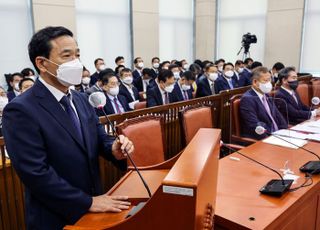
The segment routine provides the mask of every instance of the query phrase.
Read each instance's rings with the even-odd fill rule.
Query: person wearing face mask
[[[121,65],[124,66],[125,66],[125,61],[123,56],[119,56],[115,58],[115,63],[117,67]]]
[[[21,94],[23,94],[24,93],[34,85],[34,80],[30,78],[27,77],[23,79],[19,82],[19,89]]]
[[[251,83],[250,79],[248,79],[244,73],[244,62],[241,60],[237,60],[235,63],[235,72],[236,78],[238,82],[238,87],[241,87],[250,85]]]
[[[272,81],[272,82],[276,84],[278,81],[278,77],[279,71],[283,69],[284,68],[285,68],[284,64],[280,62],[276,62],[273,66],[271,70],[270,70]]]
[[[103,92],[102,85],[102,81],[103,75],[101,74],[99,74],[103,71],[100,71],[98,75],[98,79],[96,83],[84,92],[89,95],[95,92]],[[115,74],[113,70],[111,68],[107,68],[103,70],[105,74],[105,72],[106,72],[110,73]]]
[[[4,88],[0,86],[0,136],[2,136],[2,121],[3,111],[5,107],[8,103],[8,100],[6,92]]]
[[[8,104],[5,108],[3,114],[3,134],[11,164],[24,184],[26,215],[26,229],[37,229],[56,230],[75,223],[87,212],[120,212],[124,209],[128,209],[130,204],[126,196],[114,197],[103,193],[99,172],[99,154],[119,166],[125,158],[123,150],[126,150],[128,154],[133,154],[134,148],[132,142],[122,135],[116,140],[106,133],[86,95],[69,89],[70,86],[80,84],[82,76],[83,66],[80,61],[80,49],[71,31],[63,27],[47,27],[40,30],[33,35],[28,46],[30,60],[39,74],[39,78],[31,88]]]
[[[193,74],[191,71],[186,71],[181,74],[181,78],[175,83],[174,88],[172,92],[173,100],[173,102],[181,101],[185,101],[189,100],[193,98],[192,94],[191,81]]]
[[[232,63],[225,63],[223,66],[223,70],[222,75],[220,75],[216,81],[216,85],[217,93],[218,93],[224,90],[230,90],[238,87],[238,82],[236,76],[234,72],[234,67]]]
[[[225,60],[221,58],[222,59],[218,59],[214,64],[217,66],[219,74],[222,74],[223,70],[223,67],[225,63]]]
[[[10,78],[9,84],[10,84],[7,95],[9,102],[13,100],[13,99],[19,95],[20,95],[19,82],[23,79],[23,75],[21,73],[17,72],[18,73],[13,73]]]
[[[106,68],[104,60],[102,58],[98,58],[96,59],[95,59],[94,63],[96,70],[96,72],[95,73],[91,75],[90,80],[90,86],[92,86],[98,81],[99,77],[99,72],[100,72]]]
[[[267,136],[268,133],[271,133],[280,129],[287,129],[288,125],[286,120],[279,111],[276,106],[273,98],[269,97],[268,93],[270,93],[272,89],[271,76],[267,68],[265,67],[256,67],[252,73],[252,88],[242,95],[240,102],[240,114],[241,132],[242,136],[257,139],[261,139]],[[264,128],[267,130],[266,134],[260,135],[256,134],[255,130],[257,126],[263,124]]]
[[[75,86],[75,89],[80,92],[84,93],[85,92],[90,88],[89,83],[90,85],[90,74],[89,70],[84,67],[83,66],[82,77],[81,84]]]
[[[178,64],[172,64],[169,66],[169,70],[173,72],[175,80],[178,81],[180,78],[180,69]]]
[[[160,59],[157,57],[153,57],[151,62],[152,66],[151,70],[152,72],[152,78],[154,79],[158,76],[160,67]]]
[[[137,57],[134,59],[134,63],[135,69],[132,74],[133,74],[133,78],[136,79],[142,75],[142,71],[144,67],[144,63],[141,57]]]
[[[138,92],[146,92],[148,87],[153,85],[155,81],[152,76],[152,70],[148,68],[144,68],[142,72],[142,76],[137,78],[138,79],[134,79],[133,83],[136,88],[137,88]]]
[[[106,99],[106,104],[103,109],[107,115],[114,114],[120,114],[131,110],[129,106],[125,96],[119,94],[120,88],[119,89],[120,83],[118,79],[115,75],[114,73],[113,73],[102,71],[102,86],[104,93],[105,91]],[[96,112],[98,116],[104,116],[104,114],[101,110],[97,109],[96,108]]]
[[[202,97],[218,94],[216,83],[217,78],[218,80],[218,71],[217,66],[216,66],[213,64],[207,64],[205,68],[204,69],[204,74],[200,77],[197,80],[197,85],[196,96],[197,98]]]
[[[305,120],[319,116],[320,112],[320,109],[317,109],[310,111],[310,107],[309,107],[302,103],[299,95],[296,90],[299,84],[297,74],[294,67],[284,67],[279,73],[279,82],[281,83],[281,87],[277,91],[275,94],[275,98],[280,98],[280,100],[275,100],[279,110],[283,115],[284,117],[288,117],[290,124],[294,125],[300,123]]]
[[[184,72],[188,70],[189,66],[188,62],[184,59],[180,61],[181,65],[181,71]]]
[[[160,68],[160,69],[164,69],[168,70],[170,65],[170,62],[169,61],[165,61],[161,63]]]
[[[119,94],[125,97],[128,104],[131,109],[134,109],[134,104],[138,102],[139,102],[139,94],[138,90],[133,84],[133,79],[131,70],[128,68],[124,68],[120,73],[120,81],[121,83],[119,88]]]
[[[172,94],[171,94],[174,88],[175,80],[172,71],[168,70],[161,70],[157,79],[153,87],[148,87],[147,92],[147,107],[151,107],[156,106],[167,104],[174,102],[174,98],[173,98]]]
[[[35,73],[33,69],[29,68],[25,68],[21,71],[21,73],[25,79],[25,77],[31,78],[33,81],[36,81],[37,77],[36,78]]]

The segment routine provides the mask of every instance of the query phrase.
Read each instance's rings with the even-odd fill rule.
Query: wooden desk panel
[[[277,175],[271,171],[247,159],[236,153],[231,155],[242,159],[239,161],[234,161],[227,157],[219,161],[218,184],[218,190],[216,212],[216,225],[225,229],[293,229],[315,229],[318,214],[316,212],[318,204],[318,197],[320,193],[320,189],[319,176],[313,176],[313,185],[308,187],[302,188],[294,192],[287,193],[280,198],[272,197],[260,194],[258,190],[271,179],[278,179]],[[279,171],[284,167],[286,160],[289,160],[289,167],[300,177],[294,187],[298,186],[304,182],[304,174],[299,172],[299,168],[309,160],[316,160],[314,156],[301,149],[296,150],[259,142],[239,151]],[[305,147],[320,155],[320,143],[310,142]],[[251,216],[255,220],[250,220]]]

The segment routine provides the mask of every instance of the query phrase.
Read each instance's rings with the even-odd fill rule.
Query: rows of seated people
[[[179,61],[175,60],[161,62],[158,57],[151,58],[151,68],[145,68],[143,59],[139,56],[133,60],[134,70],[127,68],[123,57],[117,57],[115,61],[116,69],[107,68],[102,58],[97,58],[94,62],[96,71],[91,75],[88,69],[83,68],[82,81],[81,85],[76,85],[73,89],[89,95],[95,92],[103,92],[106,97],[106,104],[103,111],[107,114],[120,114],[135,109],[135,105],[140,101],[146,101],[146,107],[152,107],[202,97],[219,94],[222,90],[231,90],[235,88],[252,85],[251,89],[243,95],[240,105],[240,114],[242,121],[242,132],[244,136],[260,139],[265,135],[258,136],[254,131],[256,126],[261,124],[270,132],[287,127],[289,123],[294,124],[319,114],[319,110],[312,110],[301,102],[300,96],[295,92],[298,85],[297,74],[293,67],[286,67],[280,62],[275,63],[271,69],[264,68],[261,63],[248,58],[243,61],[239,60],[234,64],[221,59],[214,62],[197,60],[190,65],[184,60]],[[0,113],[8,102],[23,93],[33,85],[36,79],[33,69],[26,68],[20,73],[11,74],[7,80],[8,84],[8,93],[0,87]],[[271,92],[273,83],[277,83],[281,86],[275,94],[276,100],[267,94]],[[104,112],[96,109],[97,115],[102,116]]]

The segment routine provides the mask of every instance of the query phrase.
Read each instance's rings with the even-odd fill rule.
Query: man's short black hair
[[[235,65],[240,65],[245,63],[241,60],[237,60],[235,63]]]
[[[225,63],[225,60],[221,58],[217,60],[216,59],[215,65],[217,65],[221,62]]]
[[[120,68],[125,68],[125,66],[123,65],[118,65],[115,69],[115,73],[117,76],[120,72],[120,70],[119,72]]]
[[[258,67],[263,66],[261,62],[255,61],[254,61],[251,66],[251,68],[252,70]]]
[[[125,73],[132,72],[130,68],[125,68],[120,71],[120,76],[121,76]]]
[[[248,62],[253,62],[253,59],[249,57],[250,58],[246,58],[244,61],[244,64],[248,65],[250,63]]]
[[[116,63],[121,60],[123,59],[124,61],[124,57],[123,56],[119,56],[115,58],[115,63]]]
[[[223,65],[223,70],[224,70],[226,66],[231,65],[234,69],[234,65],[230,62],[228,62]]]
[[[149,68],[144,68],[142,71],[142,75],[145,76],[143,75],[148,75],[151,79],[153,74],[153,73],[151,69]]]
[[[32,62],[37,72],[40,73],[40,72],[36,65],[35,60],[38,56],[42,56],[46,58],[49,58],[50,54],[52,48],[51,41],[59,37],[64,36],[68,36],[73,37],[73,33],[68,29],[64,27],[61,26],[55,27],[50,26],[40,30],[32,36],[31,40],[29,43],[28,48],[30,61]]]
[[[159,68],[161,69],[165,64],[169,64],[170,66],[170,62],[168,61],[164,61],[160,64]]]
[[[193,72],[191,71],[186,71],[181,74],[181,78],[186,78],[184,79],[188,81],[191,80],[195,80],[195,77]]]
[[[24,78],[23,74],[19,73],[21,72],[16,72],[12,74],[11,74],[10,78],[10,82],[13,82],[14,78],[14,76],[18,76],[22,78]]]
[[[34,84],[34,80],[30,78],[27,77],[23,79],[19,82],[19,89],[22,90],[22,86],[24,82],[28,81],[32,81]]]
[[[218,68],[217,67],[216,65],[212,63],[208,63],[204,68],[205,72],[206,72],[212,67]]]
[[[280,70],[278,74],[278,78],[280,83],[282,83],[283,78],[284,79],[287,79],[289,75],[290,72],[295,71],[296,71],[295,67],[291,66],[290,67],[286,67]]]
[[[138,59],[143,59],[140,57],[136,57],[134,60],[134,64],[137,64],[138,63]]]
[[[198,64],[201,68],[205,67],[203,65],[203,62],[199,59],[197,59],[193,62],[196,64]]]
[[[274,70],[279,71],[284,68],[285,68],[284,64],[280,62],[276,62],[273,66],[272,69],[276,69]]]
[[[102,81],[104,76],[110,74],[111,74],[115,76],[116,75],[114,71],[110,68],[107,68],[105,69],[100,72],[99,71],[99,76],[98,80],[101,81]]]
[[[113,72],[109,72],[105,74],[104,74],[101,79],[102,85],[105,85],[109,83],[110,78],[115,77],[118,79],[114,72],[112,73]]]
[[[195,63],[194,63],[190,65],[189,70],[195,73],[196,72],[201,73],[202,68],[199,64]]]
[[[152,63],[156,60],[158,60],[160,63],[160,61],[159,57],[153,57],[151,61]]]
[[[181,67],[177,64],[171,64],[170,66],[169,64],[169,68],[170,72],[173,68],[177,68]]]
[[[103,61],[103,62],[105,61],[101,58],[96,58],[94,61],[94,65],[96,66],[98,62],[99,61]]]
[[[174,77],[173,72],[169,70],[164,69],[159,71],[158,79],[159,83],[160,81],[165,82],[167,81],[167,79]]]
[[[30,72],[34,75],[35,75],[35,73],[33,69],[29,68],[24,68],[21,72],[21,74],[25,77],[29,76]]]

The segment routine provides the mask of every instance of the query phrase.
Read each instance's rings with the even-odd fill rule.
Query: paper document
[[[269,136],[269,137],[263,140],[262,142],[279,146],[291,148],[296,149],[303,146],[308,142],[305,140],[294,138],[279,136],[279,138],[276,136]],[[291,144],[292,143],[294,144]]]
[[[300,124],[298,125],[297,125],[291,128],[293,130],[305,132],[312,133],[316,133],[320,134],[320,127],[310,126],[304,124]]]
[[[272,133],[278,135],[282,136],[291,137],[300,139],[304,139],[304,140],[308,138],[308,134],[298,132],[293,130],[287,129],[283,129],[279,130],[275,132]]]

